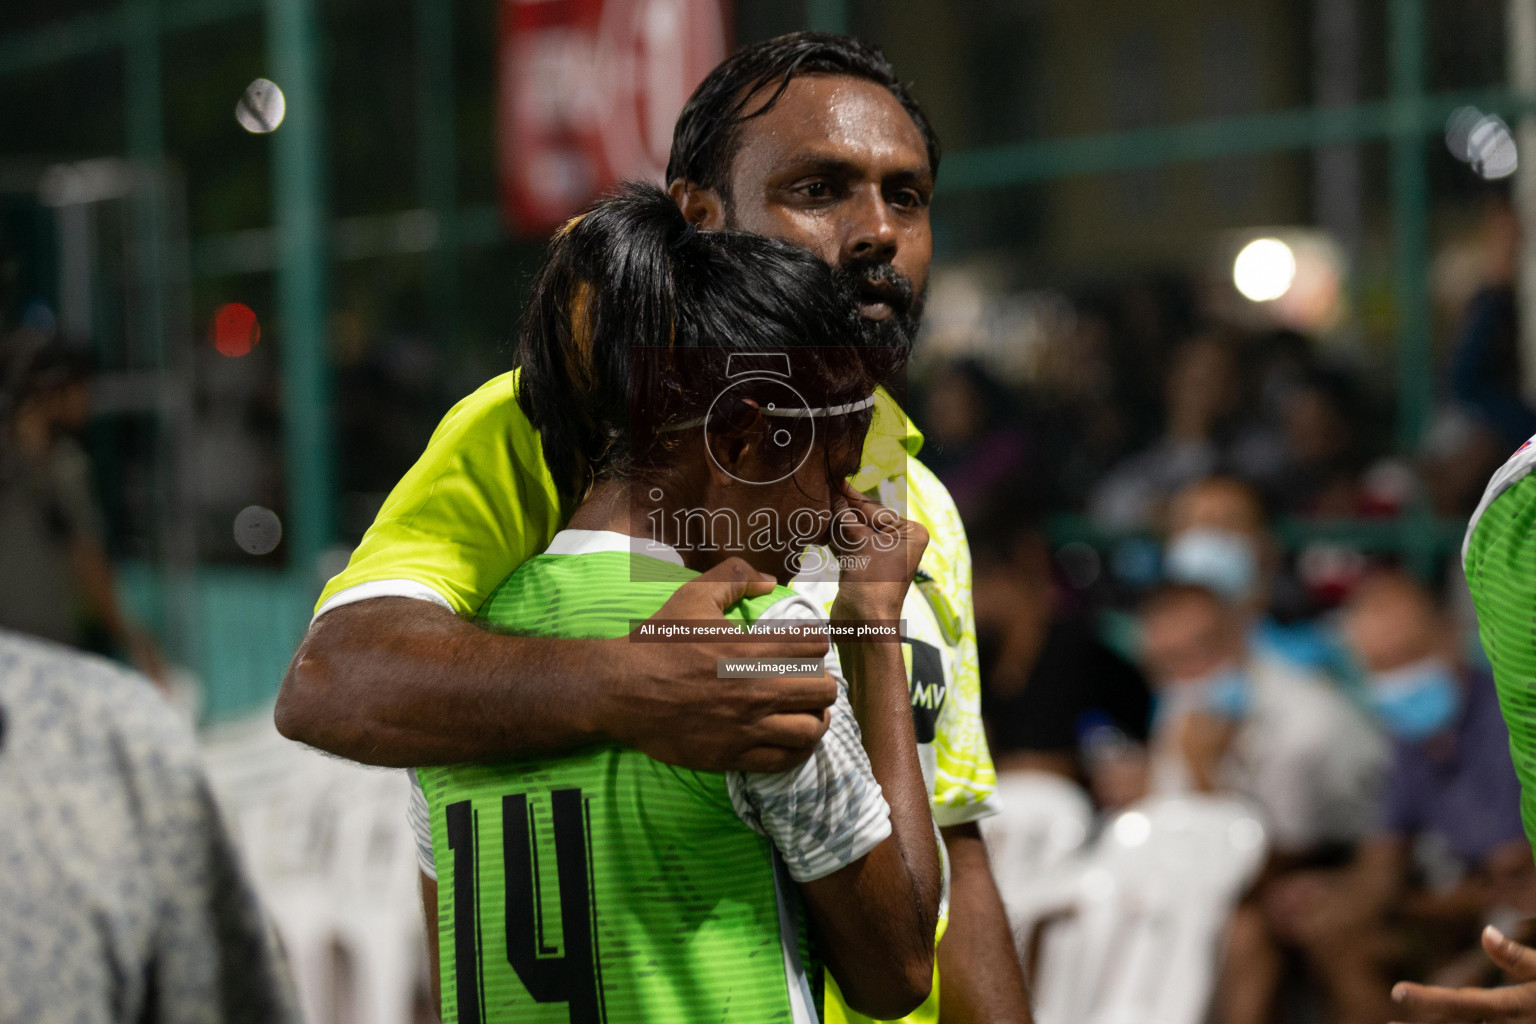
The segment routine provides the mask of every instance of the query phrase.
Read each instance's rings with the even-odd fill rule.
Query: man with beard
[[[505,636],[472,624],[487,595],[519,564],[545,549],[565,516],[534,433],[514,400],[515,373],[494,379],[448,413],[423,455],[392,493],[344,572],[330,582],[284,683],[275,714],[284,735],[363,762],[393,766],[499,761],[615,742],[685,768],[778,772],[805,760],[819,740],[836,693],[832,679],[718,679],[717,657],[825,656],[826,640],[790,642],[774,647],[720,643],[660,644]],[[880,53],[850,38],[802,32],[748,47],[721,64],[700,85],[678,119],[667,175],[671,194],[690,223],[704,230],[746,230],[803,245],[837,268],[868,336],[912,338],[933,252],[928,208],[938,164],[938,144],[924,115]],[[932,538],[905,609],[914,720],[934,811],[948,853],[950,922],[940,944],[935,993],[911,1020],[984,1021],[1029,1019],[1021,972],[975,822],[990,813],[995,778],[980,722],[969,551],[949,493],[914,457],[923,439],[891,398],[881,392],[854,485],[926,527]],[[714,619],[729,604],[772,587],[739,560],[729,560],[685,587],[656,614],[662,620]],[[829,992],[827,1020],[858,1019]],[[422,859],[429,906],[436,902],[430,859]]]

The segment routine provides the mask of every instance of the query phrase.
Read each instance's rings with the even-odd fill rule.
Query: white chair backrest
[[[1218,797],[1184,796],[1148,800],[1119,814],[1105,828],[1075,881],[1069,915],[1045,929],[1034,990],[1038,1024],[1199,1024],[1205,1017],[1214,987],[1221,935],[1230,913],[1262,867],[1267,849],[1265,830],[1253,808],[1242,802]]]
[[[994,876],[1006,906],[1012,893],[1022,895],[1042,872],[1066,861],[1084,846],[1092,825],[1093,809],[1087,794],[1072,781],[1045,771],[1013,771],[998,774],[997,794],[1000,804],[999,813],[980,822]]]
[[[217,799],[287,952],[301,1004],[311,1024],[334,1024],[337,1008],[351,1008],[359,1019],[378,1024],[406,1024],[411,1018],[416,987],[425,977],[425,949],[419,903],[414,841],[406,817],[410,783],[403,771],[371,768],[327,756],[280,737],[266,715],[259,720],[222,727],[204,736],[204,761]],[[345,969],[338,969],[337,950],[344,955]]]

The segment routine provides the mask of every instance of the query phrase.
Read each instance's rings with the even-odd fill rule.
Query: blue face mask
[[[1432,656],[1392,671],[1373,675],[1369,689],[1371,706],[1393,735],[1408,742],[1421,741],[1442,731],[1452,724],[1461,707],[1461,692],[1453,669],[1442,657]]]
[[[1198,527],[1182,532],[1170,542],[1164,553],[1164,575],[1172,582],[1204,585],[1228,601],[1245,599],[1255,587],[1258,573],[1257,560],[1250,542],[1241,535],[1219,529]]]
[[[1181,693],[1180,702],[1186,706],[1229,721],[1240,721],[1248,716],[1251,705],[1251,685],[1247,673],[1236,667],[1228,667],[1217,671],[1202,679],[1184,682],[1176,685]]]

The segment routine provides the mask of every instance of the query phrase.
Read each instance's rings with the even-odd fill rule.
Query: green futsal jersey
[[[1509,732],[1512,760],[1521,785],[1521,811],[1527,837],[1536,847],[1536,474],[1536,437],[1520,447],[1491,480],[1471,521],[1463,544],[1463,567],[1476,610],[1480,638],[1493,670],[1501,710]]]
[[[822,998],[819,968],[809,956],[796,882],[823,877],[865,855],[890,833],[889,810],[870,769],[833,654],[828,665],[841,686],[828,732],[811,761],[791,772],[763,775],[693,771],[670,766],[629,749],[609,745],[577,754],[496,765],[458,765],[416,771],[427,802],[437,879],[443,1020],[449,1024],[541,1022],[622,1024],[665,1021],[816,1022]],[[692,573],[670,548],[630,549],[645,542],[602,531],[567,530],[495,588],[479,617],[490,628],[530,635],[601,638],[628,635],[635,621],[650,617]],[[760,619],[819,619],[811,603],[781,587],[767,596],[738,602],[725,618],[747,628]]]

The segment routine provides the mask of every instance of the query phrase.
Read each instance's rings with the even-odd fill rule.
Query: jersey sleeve
[[[330,580],[317,602],[316,615],[352,601],[384,596],[434,598],[461,616],[472,617],[489,595],[518,565],[547,546],[563,520],[558,495],[543,459],[539,437],[515,400],[515,371],[496,378],[456,405],[439,424],[422,456],[393,489],[342,573]]]
[[[431,831],[430,810],[415,769],[409,769],[407,773],[410,783],[410,793],[407,808],[407,820],[415,845],[419,870],[425,877],[437,881]]]
[[[805,882],[820,879],[862,858],[891,834],[890,810],[872,770],[847,694],[847,686],[834,645],[828,653],[827,670],[838,682],[838,697],[830,712],[830,725],[811,758],[795,769],[780,773],[729,773],[727,781],[732,803],[741,820],[773,841],[794,881]],[[761,619],[817,621],[823,619],[809,600],[797,595],[777,602],[763,613]]]
[[[952,685],[940,714],[934,740],[936,763],[933,808],[936,823],[945,827],[972,822],[997,813],[996,776],[981,716],[981,690],[976,630],[972,598],[972,562],[964,527],[951,495],[934,474],[915,458],[907,459],[909,515],[928,529],[931,541],[922,561],[923,575],[915,585],[934,609],[951,650]]]

